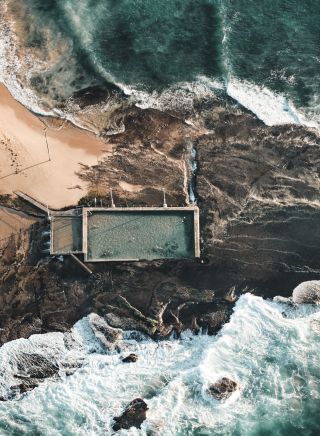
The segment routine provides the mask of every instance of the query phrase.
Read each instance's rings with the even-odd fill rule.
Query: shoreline
[[[15,191],[20,190],[26,193],[53,208],[61,208],[75,204],[88,193],[88,185],[75,174],[81,170],[81,164],[91,166],[112,151],[112,147],[90,132],[74,125],[68,121],[51,118],[49,124],[45,123],[41,118],[30,111],[15,99],[4,85],[0,83],[0,158],[1,162],[0,173],[0,195],[11,194]],[[58,130],[50,124],[57,121],[60,125]]]

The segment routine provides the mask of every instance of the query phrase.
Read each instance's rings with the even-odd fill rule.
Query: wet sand
[[[0,207],[0,246],[2,242],[4,242],[12,235],[19,233],[19,232],[27,229],[37,220],[23,213],[4,207]]]
[[[44,121],[29,111],[14,99],[6,88],[0,84],[0,194],[11,194],[19,190],[54,208],[59,208],[76,204],[80,198],[87,195],[88,185],[75,174],[81,170],[81,164],[94,166],[101,157],[111,152],[111,146],[106,144],[103,140],[91,133],[67,123],[48,119]]]

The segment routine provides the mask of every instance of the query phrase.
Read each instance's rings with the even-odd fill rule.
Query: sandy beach
[[[30,225],[37,221],[36,219],[25,214],[24,213],[0,206],[0,245],[8,239],[11,235],[15,235],[22,231],[30,228]]]
[[[111,146],[106,144],[103,140],[91,133],[59,120],[42,120],[28,110],[14,99],[4,85],[0,85],[0,194],[11,194],[19,190],[33,197],[52,208],[59,208],[76,204],[87,192],[87,186],[76,174],[81,168],[81,164],[94,165],[102,156],[111,151]]]

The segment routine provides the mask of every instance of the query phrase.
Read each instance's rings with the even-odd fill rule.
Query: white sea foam
[[[122,340],[123,353],[101,351],[91,330],[87,317],[77,323],[73,329],[74,349],[66,347],[66,337],[60,333],[32,336],[29,341],[20,340],[7,344],[0,349],[0,361],[8,372],[8,363],[16,351],[31,347],[51,358],[65,359],[67,353],[75,353],[85,358],[83,366],[71,376],[62,378],[58,381],[48,380],[19,400],[0,404],[1,425],[6,425],[8,435],[19,428],[21,434],[32,432],[45,435],[98,435],[112,434],[113,417],[119,415],[130,401],[137,397],[143,397],[148,405],[147,419],[140,430],[134,429],[118,432],[122,435],[135,435],[160,434],[164,436],[196,434],[207,435],[224,435],[229,434],[254,435],[274,429],[285,428],[288,423],[295,428],[305,425],[302,414],[303,408],[320,400],[320,372],[316,362],[320,329],[320,308],[311,306],[292,307],[284,303],[267,301],[247,293],[239,299],[229,323],[225,325],[217,337],[195,336],[188,332],[184,332],[181,340],[168,340],[157,343],[142,335],[135,337],[134,332],[128,332]],[[239,383],[240,389],[224,402],[217,402],[206,393],[209,385],[225,375]],[[140,357],[136,363],[123,364],[120,359],[124,352],[135,352]]]
[[[160,110],[184,110],[189,113],[193,110],[195,100],[200,100],[206,98],[214,98],[217,94],[221,97],[223,93],[227,94],[242,106],[252,112],[268,126],[286,124],[295,124],[320,129],[320,117],[310,112],[307,114],[297,110],[293,102],[288,99],[282,94],[278,94],[265,87],[261,87],[247,81],[237,79],[236,77],[231,76],[224,82],[216,80],[212,80],[204,76],[198,77],[194,82],[184,82],[176,84],[162,91],[147,92],[132,86],[129,86],[122,83],[116,83],[126,94],[130,96],[137,106],[143,109],[152,108]]]
[[[228,79],[226,88],[228,95],[252,112],[267,125],[295,124],[299,124],[319,129],[320,126],[319,117],[303,114],[296,109],[292,101],[288,100],[284,95],[276,93],[265,87],[261,87],[244,80],[239,80],[232,76]]]
[[[44,110],[39,101],[39,99],[33,91],[25,87],[18,79],[22,65],[17,55],[16,50],[17,43],[15,35],[12,29],[12,25],[8,20],[0,19],[0,80],[8,89],[14,98],[30,110],[43,115],[54,115],[54,112]],[[34,60],[26,58],[24,60],[24,69],[30,71],[32,68]],[[6,16],[6,3],[1,1],[0,8],[0,17]]]
[[[188,112],[193,110],[195,100],[213,97],[218,92],[223,91],[224,87],[223,83],[218,80],[210,79],[204,76],[199,76],[198,79],[192,82],[181,82],[171,86],[161,91],[153,91],[149,92],[137,87],[128,85],[117,81],[116,84],[126,95],[131,97],[132,101],[140,108],[145,109],[151,108],[161,110],[172,110],[177,111],[184,110]]]
[[[241,105],[251,111],[267,125],[292,124],[299,124],[319,129],[320,125],[319,116],[311,111],[303,113],[297,109],[292,101],[282,94],[278,94],[265,87],[261,87],[248,81],[237,79],[232,72],[232,67],[229,62],[227,46],[228,36],[228,29],[226,26],[223,45],[225,53],[224,62],[227,73],[225,81],[212,79],[205,76],[199,76],[192,82],[183,82],[173,85],[162,91],[145,91],[142,86],[131,86],[117,81],[97,60],[93,59],[94,65],[98,73],[104,76],[106,80],[113,82],[127,94],[137,106],[143,109],[151,108],[161,110],[167,110],[191,112],[193,111],[195,101],[220,95],[227,94]],[[17,55],[16,48],[16,38],[9,22],[2,20],[0,24],[0,82],[4,83],[15,99],[34,112],[43,115],[57,116],[68,120],[82,128],[85,121],[83,116],[77,117],[78,107],[70,105],[64,110],[55,108],[49,109],[42,104],[40,97],[31,88],[25,87],[29,77],[24,78],[22,83],[18,78],[24,74],[31,75],[35,65],[34,56],[24,57],[22,64]],[[89,44],[87,40],[90,36],[80,27],[78,15],[69,10],[66,3],[65,11],[70,20],[70,23],[85,46]],[[97,133],[97,130],[94,125],[86,123],[84,127]],[[5,8],[4,2],[0,6],[0,14]],[[40,70],[46,67],[40,63],[37,68]],[[101,112],[107,109],[101,104]],[[115,132],[119,131],[116,127]]]

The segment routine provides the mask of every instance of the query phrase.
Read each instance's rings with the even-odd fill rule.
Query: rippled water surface
[[[169,105],[168,93],[182,105],[191,94],[214,93],[221,90],[255,113],[267,124],[292,123],[319,126],[320,102],[320,80],[319,73],[320,51],[319,36],[320,3],[316,0],[293,1],[277,0],[137,0],[53,0],[44,2],[40,0],[5,0],[12,18],[21,25],[15,27],[20,45],[20,56],[17,62],[11,47],[18,41],[9,41],[6,20],[0,21],[1,42],[0,53],[3,61],[0,67],[0,76],[22,101],[36,106],[31,97],[34,91],[52,109],[74,92],[92,85],[106,86],[115,84],[126,92],[134,95],[143,106],[156,106],[161,98]],[[31,93],[16,90],[22,81]],[[28,67],[21,72],[20,61]],[[15,80],[15,75],[19,75],[19,84]]]

